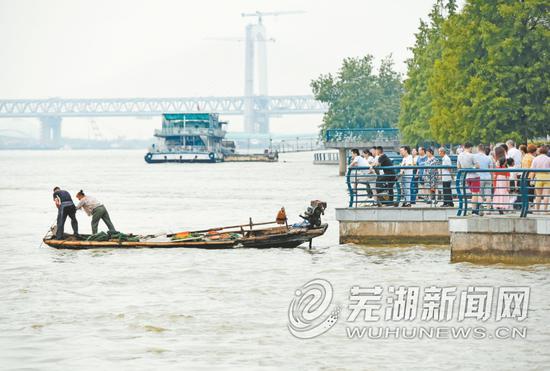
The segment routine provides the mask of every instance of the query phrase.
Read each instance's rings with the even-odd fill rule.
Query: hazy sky
[[[242,95],[244,75],[244,42],[235,41],[215,41],[214,38],[243,38],[245,25],[255,19],[241,17],[241,12],[302,10],[307,13],[263,18],[269,36],[276,40],[268,45],[268,79],[269,93],[275,95],[312,94],[308,83],[320,74],[337,71],[344,57],[373,54],[377,60],[391,53],[400,72],[406,72],[404,61],[408,56],[420,18],[426,18],[434,0],[343,0],[335,1],[291,0],[211,0],[179,1],[157,0],[144,1],[128,0],[115,1],[45,0],[0,0],[0,98],[97,97],[145,97]],[[158,118],[152,121],[127,119],[96,119],[104,136],[149,137],[153,127],[159,125]],[[272,132],[313,132],[320,123],[321,115],[308,116],[288,116],[272,120]],[[85,136],[90,120],[64,120],[63,134],[67,136]],[[242,130],[242,117],[229,116],[231,130]]]

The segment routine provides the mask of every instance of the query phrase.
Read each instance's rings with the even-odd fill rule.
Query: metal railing
[[[372,141],[376,140],[381,141],[397,140],[399,137],[399,130],[395,128],[362,128],[360,129],[330,129],[326,130],[325,137],[325,142],[359,142]]]
[[[336,152],[317,152],[319,153],[314,153],[314,162],[317,163],[334,163],[338,164],[339,158],[339,154]]]
[[[395,166],[400,166],[401,162],[402,162],[403,158],[402,156],[388,156],[394,165]],[[449,155],[449,157],[453,166],[457,165],[456,164],[457,158],[459,156],[455,155]],[[438,160],[441,164],[441,157],[439,156],[433,156]]]
[[[403,157],[399,155],[388,155],[388,157],[392,162],[394,166],[400,166],[401,163],[403,159]],[[449,157],[453,166],[456,166],[457,157],[459,157],[456,155],[449,155]],[[350,164],[352,160],[352,156],[350,154],[347,158],[348,162],[346,163]],[[443,159],[439,156],[434,156],[441,164],[441,159]]]
[[[525,217],[529,214],[545,213],[550,211],[550,169],[531,169],[498,168],[494,169],[461,169],[457,172],[456,181],[456,187],[458,198],[458,216],[463,216],[471,214],[482,215],[487,213],[502,214],[517,214],[521,217]]]
[[[220,137],[224,137],[226,133],[225,131],[220,129],[204,128],[196,128],[192,126],[189,126],[185,128],[175,128],[177,127],[159,129],[155,129],[154,135],[162,137],[167,136],[199,136],[201,135],[206,136],[210,135]]]
[[[382,167],[378,166],[372,167],[349,167],[346,178],[349,195],[349,207],[382,206],[402,206],[406,207],[418,203],[424,203],[432,207],[439,206],[454,207],[457,197],[456,188],[452,186],[456,170],[456,166],[433,165],[435,166],[394,166]]]
[[[515,214],[522,217],[550,212],[550,169],[517,169],[513,168],[479,169],[463,169],[457,170],[455,166],[446,166],[437,165],[429,166],[348,167],[346,179],[349,196],[349,207],[390,206],[407,206],[423,203],[431,207],[440,206],[457,207],[457,216],[492,214]]]

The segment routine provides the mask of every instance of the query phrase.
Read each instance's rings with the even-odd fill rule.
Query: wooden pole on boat
[[[217,231],[225,229],[237,228],[241,228],[245,226],[251,226],[251,222],[247,224],[233,225],[231,226],[217,227],[206,229],[201,230],[189,231],[189,233],[198,233],[212,231]],[[273,221],[269,221],[271,222],[253,223],[252,224],[252,226],[266,225],[276,223]],[[170,234],[166,234],[167,237],[171,237],[178,233],[172,233]],[[250,217],[250,222],[252,221]]]

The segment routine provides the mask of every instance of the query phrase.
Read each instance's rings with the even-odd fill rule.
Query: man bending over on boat
[[[71,219],[71,225],[75,236],[79,235],[78,234],[78,223],[76,217],[76,209],[72,199],[68,191],[62,190],[58,187],[53,188],[53,199],[55,204],[58,209],[56,239],[62,241],[64,233],[64,225],[68,215]]]
[[[92,234],[96,234],[98,230],[98,225],[100,220],[103,220],[107,226],[110,232],[116,232],[115,228],[111,221],[108,213],[104,205],[95,198],[84,194],[83,190],[81,190],[75,195],[79,201],[79,203],[76,207],[76,209],[84,209],[84,210],[88,216],[92,216],[91,226],[92,228]]]

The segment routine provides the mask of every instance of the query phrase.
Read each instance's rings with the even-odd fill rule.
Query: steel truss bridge
[[[213,112],[225,115],[242,115],[248,113],[260,117],[270,117],[291,114],[317,114],[326,112],[327,108],[324,104],[315,100],[313,96],[247,96],[242,97],[201,97],[179,98],[143,98],[101,99],[63,99],[59,98],[43,99],[20,99],[0,100],[0,118],[38,118],[41,122],[41,142],[45,145],[59,145],[61,137],[61,122],[64,117],[145,117],[158,116],[164,113],[179,112]]]
[[[0,100],[0,118],[81,117],[90,117],[157,116],[163,113],[178,112],[214,112],[226,115],[243,115],[246,102],[252,101],[254,111],[263,113],[272,116],[277,116],[289,114],[317,114],[326,112],[327,108],[324,104],[315,100],[313,96],[255,96],[253,97],[204,97],[182,98],[133,98],[111,99],[21,99]]]

